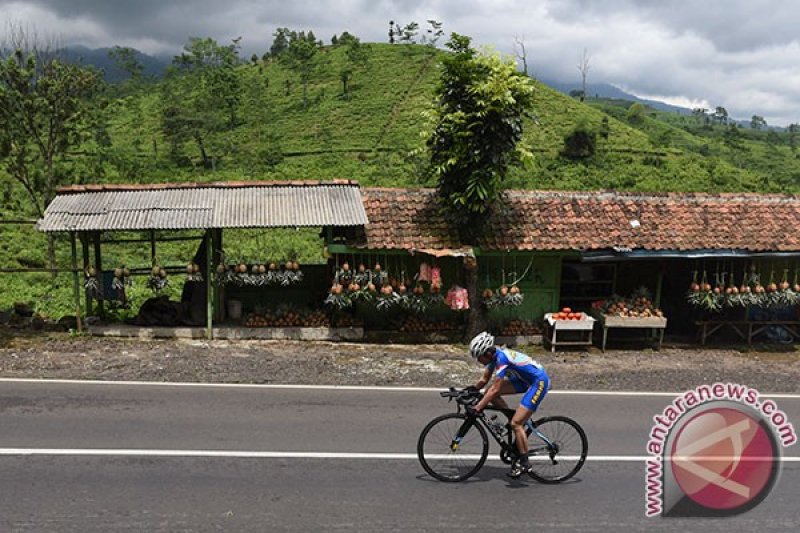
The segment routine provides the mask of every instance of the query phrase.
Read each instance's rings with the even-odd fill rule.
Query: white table
[[[551,353],[555,351],[557,346],[592,346],[592,335],[594,327],[595,319],[589,316],[585,313],[582,313],[582,318],[578,320],[559,319],[557,320],[552,317],[553,313],[546,313],[544,319],[550,330],[543,338],[549,342],[551,349]],[[578,341],[573,338],[570,340],[559,340],[559,333],[578,332]]]

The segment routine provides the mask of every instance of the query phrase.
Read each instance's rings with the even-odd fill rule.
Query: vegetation
[[[344,34],[326,47],[306,32],[303,41],[313,47],[313,69],[281,57],[289,53],[292,31],[277,34],[270,52],[244,62],[238,56],[238,46],[205,39],[191,40],[168,78],[156,82],[141,76],[131,51],[115,50],[116,59],[129,70],[130,79],[101,91],[86,92],[99,115],[81,127],[79,135],[72,135],[51,175],[61,183],[135,183],[226,180],[355,179],[363,186],[436,186],[437,178],[424,151],[426,124],[423,111],[432,109],[442,61],[449,54],[432,46],[412,44],[420,30],[410,25],[393,27],[396,44],[361,43]],[[583,190],[800,192],[800,161],[798,157],[799,127],[777,132],[754,117],[757,128],[732,124],[724,108],[689,116],[646,109],[630,116],[631,102],[587,98],[584,104],[533,80],[532,115],[523,119],[520,146],[534,155],[526,167],[510,160],[503,185],[512,188]],[[24,299],[52,315],[70,311],[71,278],[63,274],[52,280],[45,274],[6,274],[1,277],[0,309]],[[30,225],[0,225],[0,267],[46,267],[46,239]],[[36,219],[39,215],[36,205],[13,171],[10,145],[7,141],[0,156],[1,219]],[[279,250],[307,250],[299,262],[324,261],[317,233],[281,232],[273,247]],[[108,249],[104,265],[150,266],[148,246],[125,245]],[[181,266],[192,260],[197,242],[163,244],[158,250],[161,264]],[[565,149],[569,137],[577,131],[592,132],[594,149],[574,158]],[[69,245],[65,237],[57,237],[56,262],[62,269],[69,266]],[[242,240],[225,239],[244,249],[233,254],[248,257],[247,247],[257,250],[256,236],[244,236]],[[28,158],[36,147],[27,144]],[[39,170],[35,174],[40,180],[47,174]],[[76,69],[77,77],[90,75]]]

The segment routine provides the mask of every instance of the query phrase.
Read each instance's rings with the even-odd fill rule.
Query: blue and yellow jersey
[[[530,386],[538,380],[545,379],[547,375],[542,365],[527,355],[507,348],[503,349],[497,348],[495,360],[485,367],[495,372],[498,379],[515,377]]]

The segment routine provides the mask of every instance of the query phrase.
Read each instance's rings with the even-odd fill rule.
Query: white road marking
[[[272,451],[222,450],[177,450],[155,449],[69,449],[47,448],[0,448],[0,456],[102,456],[125,457],[172,457],[231,458],[305,459],[363,459],[402,460],[417,459],[416,453],[383,453]],[[586,462],[641,462],[653,459],[650,455],[588,455]],[[431,456],[436,459],[454,458],[459,459],[478,459],[477,455],[470,454],[454,456],[443,454]],[[800,462],[800,457],[791,456],[780,458],[784,462]],[[577,456],[563,456],[563,460],[575,460]],[[489,460],[499,459],[496,454],[490,454]]]
[[[383,386],[322,385],[278,384],[207,383],[203,382],[164,382],[81,380],[54,379],[0,378],[0,383],[63,384],[76,385],[98,385],[121,386],[194,387],[256,389],[321,390],[408,392],[440,392],[447,389],[444,387],[433,388],[427,387]],[[568,390],[560,389],[549,391],[548,395],[606,396],[678,397],[686,391],[676,392],[650,391],[612,391]],[[759,393],[760,397],[783,399],[800,399],[800,394],[782,393]]]

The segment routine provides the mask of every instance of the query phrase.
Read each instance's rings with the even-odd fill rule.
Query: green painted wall
[[[490,288],[495,291],[504,283],[508,285],[516,281],[524,297],[523,304],[517,307],[500,307],[490,310],[489,317],[491,323],[499,323],[516,318],[526,320],[540,320],[545,313],[556,310],[558,306],[560,275],[562,256],[511,252],[505,254],[481,255],[478,260],[479,268],[479,284],[481,289]]]

